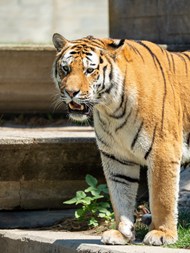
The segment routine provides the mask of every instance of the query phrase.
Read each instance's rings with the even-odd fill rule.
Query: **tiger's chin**
[[[84,122],[88,121],[89,117],[88,115],[75,113],[73,113],[73,112],[69,114],[69,118],[74,121],[77,122]]]
[[[89,120],[87,119],[89,119],[91,115],[91,111],[89,107],[87,105],[83,104],[78,104],[74,102],[70,102],[68,105],[69,116],[71,120],[78,122],[84,122]]]

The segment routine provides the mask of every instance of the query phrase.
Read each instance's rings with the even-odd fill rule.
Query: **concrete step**
[[[87,173],[91,174],[99,178],[103,177],[99,153],[95,141],[95,135],[92,127],[73,126],[55,127],[30,128],[26,127],[15,127],[0,127],[0,208],[3,209],[59,209],[63,208],[63,201],[73,197],[76,191],[87,187],[84,178]]]
[[[53,210],[27,211],[0,211],[0,229],[17,229],[15,228],[23,229],[27,229],[25,228],[31,229],[38,228],[38,229],[51,227],[57,224],[60,224],[63,220],[74,217],[74,209],[67,209],[65,210]]]
[[[61,253],[75,253],[79,252],[84,253],[145,253],[186,253],[190,251],[186,249],[175,249],[159,247],[154,247],[138,245],[133,245],[119,246],[115,245],[113,246],[107,245],[103,245],[100,240],[100,236],[94,235],[85,234],[84,232],[66,232],[46,231],[18,230],[0,230],[0,238],[1,252],[12,253],[54,253],[52,252]]]

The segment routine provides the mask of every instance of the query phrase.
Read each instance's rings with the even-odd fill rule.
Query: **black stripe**
[[[102,84],[103,82],[102,89],[106,88],[105,87],[105,76],[107,68],[107,65],[103,67],[103,80]]]
[[[106,124],[101,117],[99,111],[97,111],[97,115],[100,122],[104,127]]]
[[[145,47],[149,52],[154,60],[154,62],[158,63],[156,65],[158,64],[159,67],[163,78],[164,84],[164,92],[163,96],[162,109],[162,113],[161,128],[163,131],[164,120],[165,108],[165,104],[167,92],[166,78],[164,73],[163,68],[159,60],[156,55],[152,52],[150,48],[142,42],[138,42],[141,43],[139,44]]]
[[[165,51],[161,46],[157,45],[160,49],[163,54],[165,53]]]
[[[131,45],[128,41],[127,44],[135,53],[139,55],[143,62],[145,62],[143,57],[139,50],[135,47],[136,46]]]
[[[151,152],[154,144],[156,134],[157,124],[156,124],[155,128],[154,128],[152,140],[150,147],[146,153],[144,157],[144,158],[146,161]]]
[[[118,111],[124,106],[124,102],[126,107],[127,101],[127,97],[125,101],[124,97],[125,99],[125,86],[126,74],[123,80],[122,89],[122,91],[121,100],[118,107],[116,108],[112,114],[113,115],[109,115],[110,117],[115,118],[116,117],[117,119],[117,116],[113,116],[118,113]]]
[[[107,88],[102,92],[107,93],[108,93],[108,95],[114,86],[114,84],[115,83],[111,82],[109,87]]]
[[[102,125],[101,124],[102,129],[105,133],[111,137],[112,137],[112,133],[111,133],[108,131],[109,129],[106,124],[101,118],[99,113],[97,110],[97,115],[99,119],[99,121],[100,121]]]
[[[171,64],[168,54],[170,54],[166,51],[165,51],[167,59],[169,66],[170,71],[171,69]]]
[[[111,63],[110,67],[110,71],[109,76],[110,82],[113,78],[113,67]]]
[[[125,126],[129,118],[132,113],[132,107],[129,113],[123,123],[118,126],[115,130],[115,132],[116,132],[124,127],[124,124]]]
[[[92,62],[92,61],[87,55],[86,57],[87,59]]]
[[[110,115],[109,116],[115,119],[120,119],[124,117],[122,116],[124,116],[126,112],[128,99],[127,98],[123,101],[125,101],[125,104],[123,108],[121,107],[120,107],[122,110],[120,114],[118,115],[112,115],[114,114]]]
[[[117,158],[113,155],[111,154],[109,154],[101,150],[100,149],[101,154],[106,157],[115,161],[123,165],[132,166],[138,165],[138,164],[132,161],[125,160],[121,160]]]
[[[146,48],[149,52],[153,60],[156,67],[157,69],[158,65],[157,67],[158,59],[156,56],[148,46],[141,41],[138,41],[139,44]]]
[[[190,55],[189,55],[186,53],[181,53],[184,55],[190,60]]]
[[[177,56],[183,61],[185,65],[185,70],[187,76],[188,74],[188,70],[187,63],[183,56],[179,53],[176,53]]]
[[[121,100],[119,106],[115,109],[113,113],[109,115],[111,117],[116,119],[120,119],[121,118],[125,115],[127,106],[128,98],[126,97],[125,99],[125,85],[126,75],[126,71],[125,69],[125,73],[122,86],[122,91]],[[122,109],[121,113],[119,115],[115,115],[117,114],[119,110],[120,110]]]
[[[175,64],[174,60],[173,55],[174,54],[170,53],[172,59],[173,71],[175,74]]]
[[[136,143],[139,136],[139,134],[142,129],[144,123],[143,120],[135,136],[131,145],[131,149],[133,149],[135,145],[135,143]]]
[[[58,69],[58,62],[62,56],[61,54],[55,59],[54,68],[54,74],[57,79],[58,72],[57,67]]]
[[[103,62],[103,60],[101,56],[100,58],[100,64],[104,63]]]
[[[76,54],[79,52],[73,51],[70,52],[71,55]]]
[[[109,147],[109,146],[97,133],[95,129],[96,138],[99,140],[97,141],[99,141],[104,145],[107,147]]]
[[[110,180],[115,182],[120,183],[126,184],[126,182],[129,183],[129,182],[132,183],[138,183],[140,182],[139,179],[134,178],[120,174],[116,174],[112,173],[111,174],[109,177]]]
[[[134,119],[134,124],[136,121],[138,116],[139,110],[139,108],[137,108],[136,113]]]

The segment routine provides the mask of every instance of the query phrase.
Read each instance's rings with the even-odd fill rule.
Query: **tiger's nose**
[[[80,90],[75,91],[77,90],[71,90],[65,89],[66,93],[72,98],[76,96],[80,91]]]

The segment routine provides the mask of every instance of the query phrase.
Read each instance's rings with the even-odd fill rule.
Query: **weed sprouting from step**
[[[102,221],[108,224],[111,224],[114,220],[114,214],[111,205],[109,197],[107,185],[105,184],[98,184],[98,180],[91,175],[87,174],[89,175],[86,175],[85,180],[88,186],[84,191],[77,191],[75,197],[71,199],[64,202],[64,204],[76,204],[74,205],[80,206],[75,212],[75,218],[79,220],[80,221],[87,221],[88,226],[91,227],[95,227],[99,225]]]

